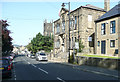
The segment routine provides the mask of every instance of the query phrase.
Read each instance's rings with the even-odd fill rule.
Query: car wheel
[[[8,77],[11,78],[12,78],[12,74]]]
[[[36,58],[36,61],[38,61],[38,58]]]

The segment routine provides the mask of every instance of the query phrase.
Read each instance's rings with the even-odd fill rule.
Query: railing
[[[60,31],[59,31],[54,34],[60,34]]]
[[[55,58],[56,57],[60,56],[60,54],[62,51],[61,49],[59,52],[55,54]]]

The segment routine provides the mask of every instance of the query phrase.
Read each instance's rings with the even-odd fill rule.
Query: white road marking
[[[30,64],[30,62],[27,63]]]
[[[33,63],[32,66],[36,67]]]
[[[16,76],[15,69],[15,64],[13,62],[14,69],[13,73],[14,71],[14,80],[16,80]],[[15,62],[15,60],[12,61]]]
[[[47,75],[48,73],[48,72],[40,68],[37,68],[40,70],[46,73]]]
[[[58,77],[57,78],[57,79],[63,82],[65,82],[65,81]]]

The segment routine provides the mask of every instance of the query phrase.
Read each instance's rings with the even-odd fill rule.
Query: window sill
[[[110,48],[115,48],[115,45],[114,47],[110,46]]]

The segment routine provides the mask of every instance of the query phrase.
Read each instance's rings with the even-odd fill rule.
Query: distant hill
[[[13,46],[18,47],[22,46],[21,45],[13,44]]]

